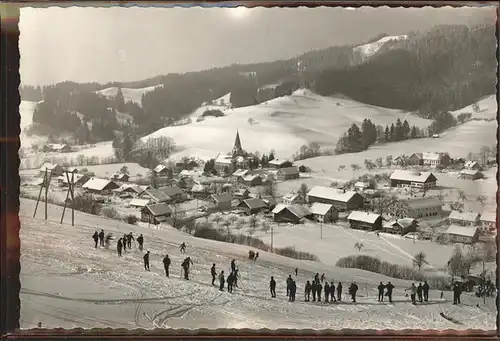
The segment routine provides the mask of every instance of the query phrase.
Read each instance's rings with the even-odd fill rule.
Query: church
[[[227,154],[219,154],[215,161],[215,168],[220,175],[228,174],[232,174],[235,170],[240,169],[249,169],[249,163],[248,154],[243,150],[239,134],[237,130],[235,141],[233,147],[232,152]]]

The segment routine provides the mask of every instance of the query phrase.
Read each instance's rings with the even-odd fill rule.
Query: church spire
[[[239,131],[237,129],[237,132],[232,152],[233,156],[237,156],[242,155],[243,151],[239,135]]]

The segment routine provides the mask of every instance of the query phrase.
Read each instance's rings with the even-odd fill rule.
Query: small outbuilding
[[[245,212],[247,215],[251,215],[256,214],[263,210],[267,208],[266,204],[263,200],[254,198],[256,199],[248,199],[241,201],[239,205],[238,204],[238,208]]]
[[[351,228],[356,229],[366,230],[373,231],[382,229],[382,219],[381,215],[375,213],[360,211],[353,211],[347,218],[350,224]]]
[[[279,204],[272,210],[273,216],[273,220],[276,222],[287,223],[291,223],[296,224],[301,222],[305,218],[311,216],[311,211],[307,207],[299,205],[289,205]]]
[[[316,202],[311,205],[310,210],[312,214],[312,218],[316,221],[327,223],[333,222],[337,221],[339,217],[339,213],[337,209],[333,205],[329,204],[325,204]]]

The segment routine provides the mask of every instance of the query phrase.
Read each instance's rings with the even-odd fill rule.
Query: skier
[[[317,283],[314,279],[311,285],[311,290],[313,297],[313,302],[317,301],[316,300],[317,287]]]
[[[272,298],[276,298],[276,282],[273,277],[272,275],[270,282],[270,291]]]
[[[215,266],[216,267],[215,263],[214,262],[211,268],[212,281],[212,285],[215,285],[216,276],[217,276],[216,270]]]
[[[190,264],[193,264],[192,259],[191,261],[190,257],[187,257],[183,262],[181,265],[184,271],[184,279],[189,280],[189,272]]]
[[[295,276],[298,276],[298,268],[295,268]]]
[[[290,291],[290,301],[293,302],[295,301],[296,290],[297,288],[296,283],[293,279],[292,281]]]
[[[322,287],[321,282],[317,282],[317,294],[318,302],[321,302],[321,293],[323,288]]]
[[[286,281],[286,296],[289,297],[290,292],[291,284],[293,280],[291,277],[291,276],[290,274]]]
[[[127,245],[127,240],[128,238],[126,234],[124,234],[123,239],[123,250],[126,251]]]
[[[224,271],[221,271],[220,275],[219,276],[219,283],[220,281],[219,289],[220,291],[224,291],[225,280],[224,275]]]
[[[342,293],[342,284],[340,281],[337,287],[337,300],[340,301],[341,301]]]
[[[180,246],[180,248],[179,248],[181,253],[185,253],[186,251],[186,245],[184,241]]]
[[[131,249],[132,241],[133,239],[135,242],[135,237],[134,239],[133,235],[131,231],[127,236],[127,240],[128,248]]]
[[[417,293],[418,299],[420,303],[423,303],[423,292],[422,283],[419,283],[418,287],[417,288]]]
[[[140,236],[136,239],[138,244],[139,244],[139,250],[142,251],[143,249],[143,245],[144,239],[142,234],[140,234]]]
[[[231,262],[230,267],[231,269],[231,273],[233,273],[236,269],[235,259],[234,258]]]
[[[106,236],[105,241],[105,248],[109,249],[109,248],[111,241],[112,240],[114,239],[112,234],[110,233]]]
[[[254,259],[255,262],[259,256],[259,252],[256,252]]]
[[[236,269],[235,270],[233,273],[234,286],[237,288],[238,288],[238,283],[237,285],[239,276],[238,271],[240,270]]]
[[[357,286],[356,282],[353,282],[350,287],[349,290],[349,292],[351,295],[353,303],[356,303],[356,294],[358,290],[358,284]]]
[[[166,275],[166,277],[169,277],[169,269],[171,262],[170,258],[169,258],[168,254],[164,257],[163,262]]]
[[[381,281],[378,287],[378,302],[383,302],[384,292],[385,286]]]
[[[123,244],[122,243],[122,239],[120,238],[117,243],[117,249],[119,258],[120,257],[122,256],[122,248]]]
[[[329,301],[330,287],[328,282],[325,282],[324,287],[324,292],[325,302],[328,302]]]
[[[330,288],[330,300],[331,302],[335,302],[337,301],[335,297],[335,288],[334,281],[331,281]]]
[[[148,252],[143,256],[144,262],[144,266],[146,271],[150,271],[149,264],[149,259],[150,251],[146,251]]]
[[[405,290],[411,290],[411,295],[410,293],[412,304],[416,304],[416,297],[417,289],[414,283],[412,283],[411,287],[408,289]]]
[[[309,280],[306,282],[305,289],[305,302],[309,302],[310,300],[310,296],[312,288],[310,281]]]
[[[428,281],[424,281],[423,289],[424,301],[427,302],[428,302],[429,292],[429,286],[427,282]]]
[[[92,237],[94,239],[95,245],[96,250],[98,246],[99,236],[99,235],[97,231],[96,230]]]
[[[458,282],[455,282],[453,289],[453,303],[454,305],[462,303],[460,301],[461,290],[460,286]]]
[[[392,294],[394,287],[391,282],[388,282],[387,286],[386,284],[387,295],[390,303],[392,303]]]
[[[103,230],[101,230],[101,231],[98,236],[99,236],[100,244],[100,246],[104,246],[103,247],[106,245],[104,243],[104,239],[105,235]]]
[[[325,276],[324,272],[321,276],[321,279],[320,280],[322,284],[324,281]]]
[[[315,277],[314,275],[314,280],[315,282],[319,282],[319,273],[316,273]]]
[[[230,293],[232,293],[233,286],[234,280],[234,273],[231,273],[227,278],[227,291]]]

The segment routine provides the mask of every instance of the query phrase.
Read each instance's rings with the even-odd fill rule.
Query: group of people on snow
[[[411,286],[411,287],[405,290],[410,290],[410,295],[412,303],[412,304],[416,304],[417,300],[417,296],[420,303],[427,302],[428,302],[429,289],[430,289],[428,284],[427,281],[424,281],[424,284],[420,283],[417,287],[413,282]]]
[[[230,275],[225,278],[223,269],[219,275],[219,291],[223,291],[227,281],[227,291],[232,294],[233,290],[233,287],[238,287],[238,282],[239,276],[238,272],[239,270],[236,266],[235,258],[230,263],[230,271],[231,269]],[[215,281],[217,274],[216,269],[216,265],[214,262],[211,268],[212,284],[215,285]]]

